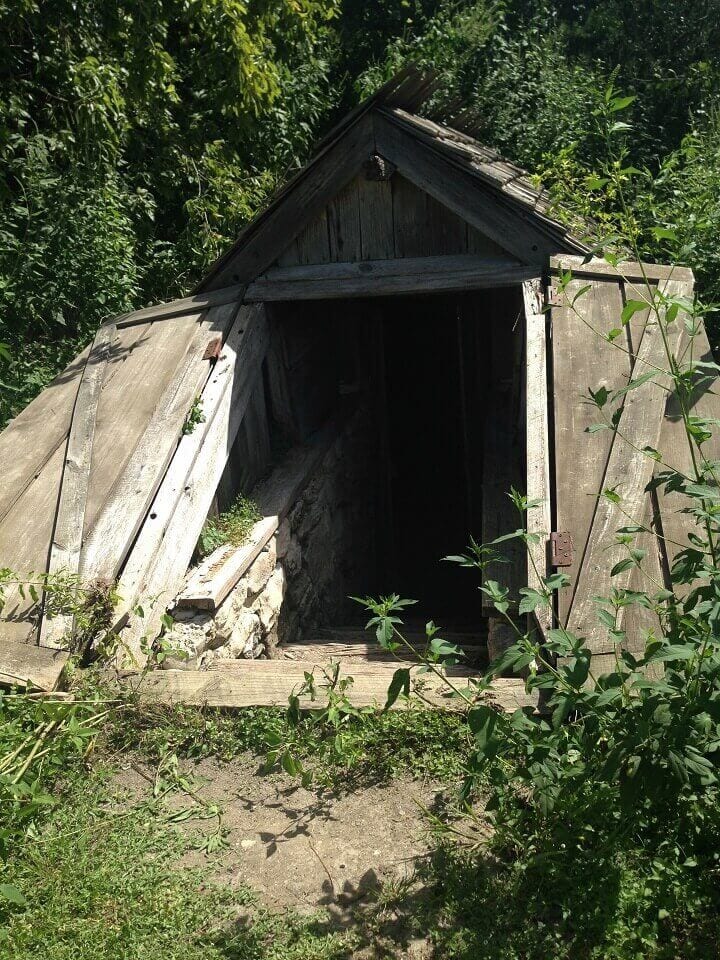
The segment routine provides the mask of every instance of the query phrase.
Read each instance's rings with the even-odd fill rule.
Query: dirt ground
[[[424,891],[414,872],[428,852],[428,823],[419,806],[432,807],[443,791],[437,786],[410,781],[395,781],[386,786],[370,786],[337,795],[325,790],[305,789],[284,774],[260,775],[257,761],[236,760],[227,764],[209,760],[184,765],[183,772],[192,773],[195,795],[220,806],[227,847],[208,857],[200,850],[185,854],[179,866],[204,867],[208,872],[208,880],[253,888],[261,904],[274,911],[290,908],[302,912],[326,911],[334,927],[343,928],[366,923],[368,910],[377,917],[388,891],[393,895],[393,910],[375,930],[378,939],[392,941],[390,956],[421,960],[433,956],[429,944],[407,938],[400,905],[404,900],[416,910]],[[114,777],[118,791],[136,797],[147,796],[153,773],[132,761]],[[193,833],[208,829],[208,821],[182,820],[177,826]],[[355,957],[387,956],[386,951],[375,952],[379,944],[367,944]],[[186,807],[189,797],[174,793],[169,806]]]

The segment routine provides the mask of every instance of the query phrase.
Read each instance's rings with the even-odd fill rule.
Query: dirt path
[[[369,786],[337,795],[326,790],[305,789],[284,774],[260,775],[257,760],[239,760],[227,763],[208,761],[183,765],[183,772],[191,772],[198,796],[221,807],[227,847],[209,857],[200,851],[186,853],[179,865],[207,869],[208,880],[253,888],[260,904],[274,911],[290,909],[302,912],[326,911],[333,927],[345,929],[357,925],[365,928],[365,944],[354,957],[389,956],[419,960],[433,956],[428,944],[410,939],[405,931],[403,902],[416,911],[424,892],[414,873],[428,852],[427,821],[418,805],[431,808],[442,792],[437,785],[397,780],[385,786]],[[115,787],[138,799],[149,794],[151,771],[134,762],[115,775]],[[208,821],[186,820],[177,825],[193,835],[208,829]],[[188,797],[175,793],[169,805],[187,807]],[[367,924],[369,912],[377,921],[369,938]],[[392,909],[384,916],[383,903],[392,899]]]

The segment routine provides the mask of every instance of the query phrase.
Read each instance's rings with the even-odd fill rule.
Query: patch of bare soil
[[[221,807],[227,847],[209,858],[201,851],[187,852],[179,865],[206,868],[209,880],[253,888],[261,904],[274,911],[291,908],[305,913],[324,909],[336,928],[365,925],[371,913],[374,943],[368,943],[355,957],[391,956],[422,960],[433,955],[425,942],[407,939],[405,918],[420,907],[425,892],[415,875],[419,862],[428,855],[427,822],[419,806],[432,807],[442,792],[439,787],[414,781],[395,781],[385,786],[369,786],[337,795],[326,790],[305,789],[283,774],[261,775],[255,761],[237,760],[226,764],[208,760],[186,765],[183,772],[192,774],[196,796]],[[117,773],[114,785],[138,798],[149,793],[151,772],[134,763]],[[177,826],[194,834],[208,826],[201,821],[182,821]],[[186,806],[188,797],[176,794],[171,802]],[[387,943],[380,953],[380,940]]]

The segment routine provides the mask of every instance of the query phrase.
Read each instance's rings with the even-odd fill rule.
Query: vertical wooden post
[[[551,526],[548,405],[546,319],[543,309],[542,283],[538,278],[523,283],[526,330],[526,494],[529,501],[539,501],[538,505],[527,511],[527,532],[538,536],[538,541],[528,546],[528,587],[540,590],[542,577],[547,576],[547,540]],[[552,612],[548,607],[537,608],[535,618],[543,636],[552,625]]]

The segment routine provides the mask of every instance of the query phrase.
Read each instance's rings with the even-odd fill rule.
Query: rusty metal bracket
[[[222,348],[222,337],[218,336],[210,340],[204,352],[203,357],[204,360],[217,360],[220,356]]]
[[[565,305],[565,300],[564,295],[559,292],[558,288],[554,285],[549,285],[547,292],[547,304],[551,307],[559,307]]]
[[[553,532],[550,534],[551,554],[551,565],[557,567],[562,567],[571,566],[574,561],[574,547],[571,535],[566,531],[561,532]]]

